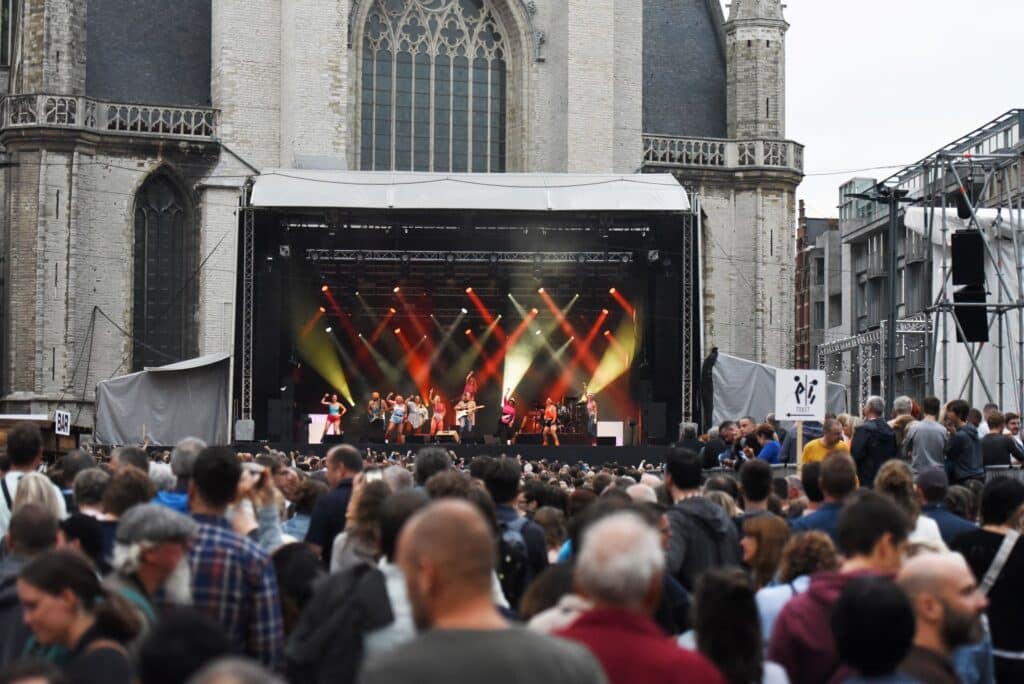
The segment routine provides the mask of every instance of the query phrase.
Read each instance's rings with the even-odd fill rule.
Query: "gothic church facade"
[[[76,424],[91,425],[94,384],[122,372],[233,348],[239,202],[248,177],[270,167],[461,172],[673,172],[700,203],[705,347],[777,365],[789,364],[792,341],[794,191],[802,176],[802,147],[785,139],[785,23],[780,0],[733,0],[727,18],[717,0],[3,0],[0,33],[0,158],[2,283],[0,287],[0,410],[6,413],[51,413],[56,406],[70,407]]]

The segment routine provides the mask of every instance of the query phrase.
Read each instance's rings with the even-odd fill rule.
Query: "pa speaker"
[[[954,286],[979,286],[985,283],[984,263],[984,240],[979,230],[963,230],[952,233],[952,278]]]
[[[980,306],[959,306],[959,304],[982,304],[986,302],[986,292],[984,286],[968,286],[954,293],[954,316],[959,325],[957,332],[957,342],[989,342],[987,312],[985,308]]]
[[[254,421],[250,420],[237,420],[235,424],[234,437],[235,441],[251,441],[254,439],[255,427]]]
[[[613,447],[616,446],[616,438],[612,436],[601,436],[596,438],[597,446],[609,446]]]

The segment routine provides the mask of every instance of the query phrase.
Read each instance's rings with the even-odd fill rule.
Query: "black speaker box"
[[[983,238],[980,232],[975,230],[955,231],[952,235],[952,247],[951,251],[952,265],[952,279],[954,287],[963,285],[974,286],[983,285],[985,281],[984,263],[985,259],[985,251]]]
[[[956,306],[956,304],[967,303],[986,303],[986,292],[984,286],[967,286],[954,293],[954,315],[959,324],[957,331],[957,342],[989,342],[987,311],[984,307],[974,306]]]
[[[597,446],[616,446],[616,437],[611,437],[605,436],[603,437],[597,437],[596,442]]]

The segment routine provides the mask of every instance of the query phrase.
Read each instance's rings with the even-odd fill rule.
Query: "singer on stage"
[[[328,414],[323,433],[321,437],[321,443],[328,433],[338,435],[342,434],[341,427],[341,419],[347,412],[346,407],[340,402],[337,394],[325,394],[320,403],[328,407]]]

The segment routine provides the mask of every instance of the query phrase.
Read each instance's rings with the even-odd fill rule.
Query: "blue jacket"
[[[975,524],[949,511],[944,504],[936,503],[922,506],[921,513],[934,520],[938,526],[943,540],[947,546],[951,546],[954,539],[959,535],[977,529]]]
[[[794,533],[798,533],[816,530],[826,532],[837,545],[838,543],[837,534],[838,520],[842,507],[842,503],[824,503],[813,513],[791,521],[791,527]]]
[[[776,441],[772,440],[765,443],[765,444],[757,456],[757,459],[766,461],[771,464],[778,464],[781,450],[781,445]]]

